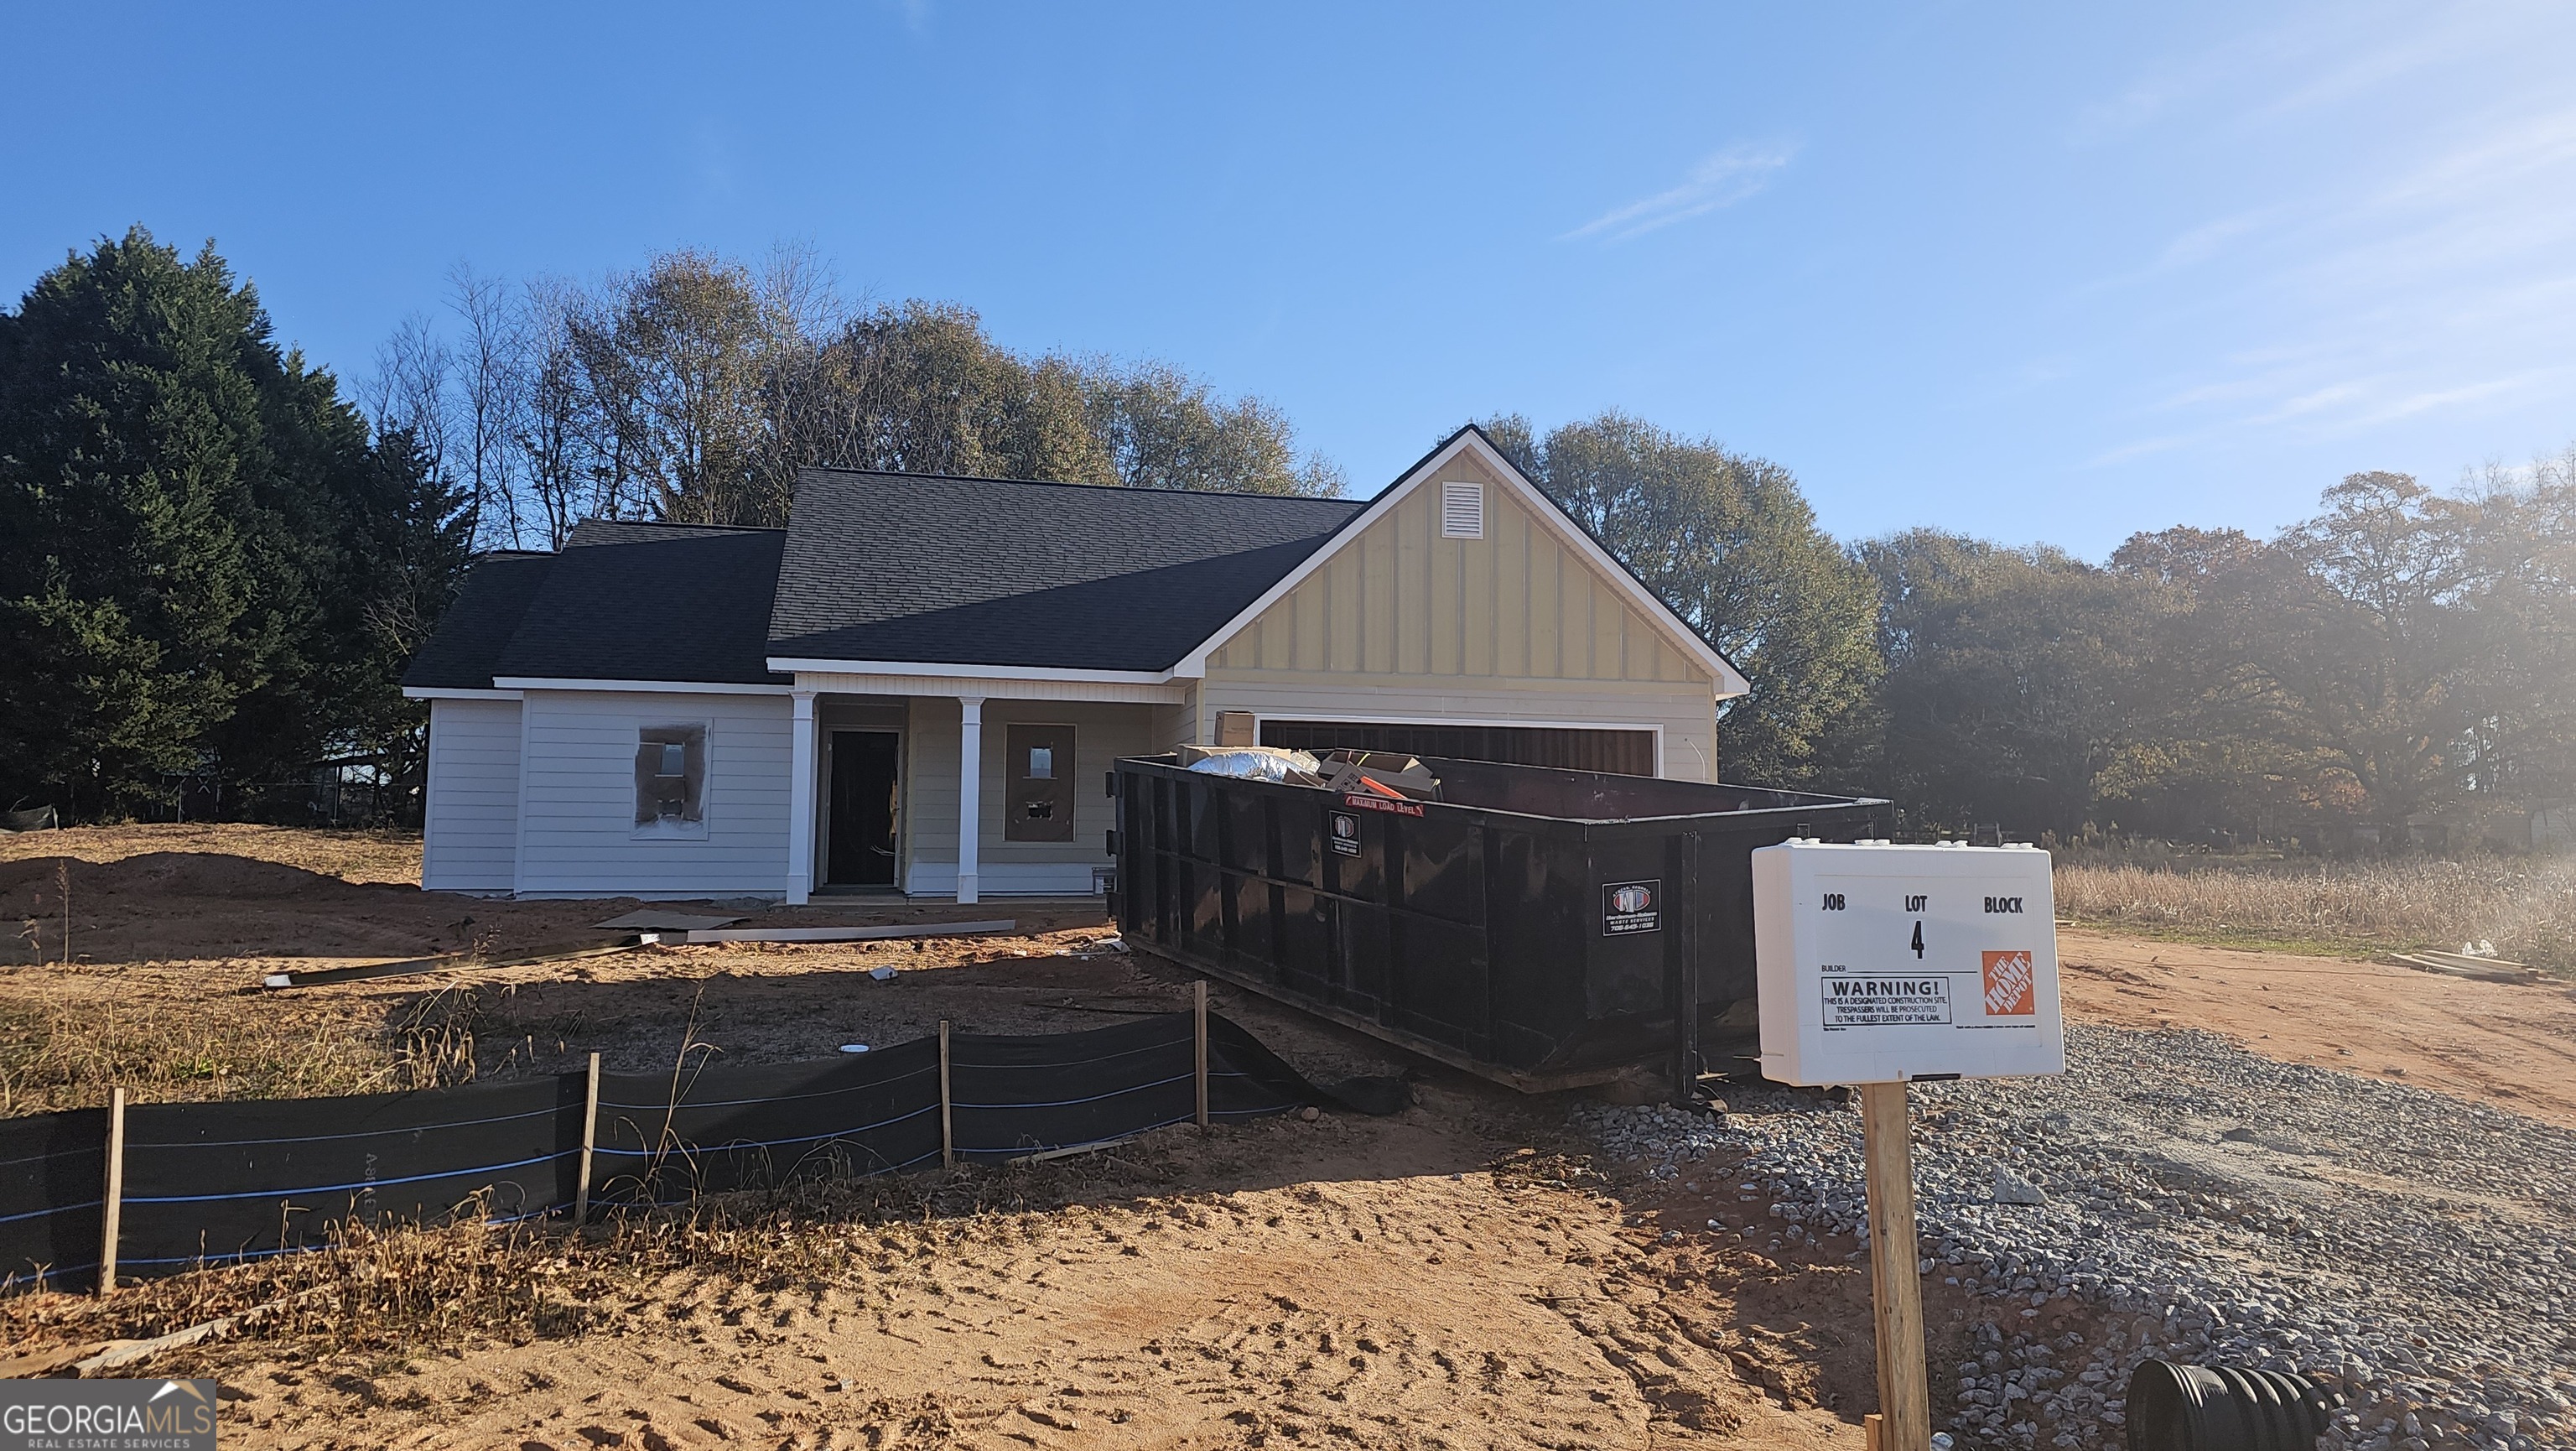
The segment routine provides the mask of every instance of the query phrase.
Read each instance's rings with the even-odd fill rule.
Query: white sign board
[[[2036,848],[1793,841],[1752,852],[1762,1071],[1776,1081],[1805,1085],[1899,1082],[1924,1077],[1992,1077],[2063,1072],[2064,1062],[2050,856]]]

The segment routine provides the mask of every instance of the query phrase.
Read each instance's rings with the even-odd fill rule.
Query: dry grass
[[[860,1273],[881,1280],[900,1277],[966,1244],[1025,1238],[1047,1216],[1075,1207],[1193,1199],[1182,1174],[1151,1143],[1132,1146],[1122,1156],[846,1180],[807,1180],[778,1190],[713,1196],[686,1205],[613,1212],[578,1232],[561,1218],[495,1223],[471,1217],[440,1227],[335,1225],[331,1243],[311,1251],[129,1283],[108,1299],[57,1292],[0,1297],[0,1334],[19,1347],[140,1339],[254,1310],[245,1338],[172,1352],[152,1362],[153,1373],[214,1373],[241,1356],[395,1365],[416,1355],[480,1344],[517,1344],[600,1333],[667,1309],[677,1276],[757,1287],[828,1284]]]
[[[450,985],[407,1003],[390,1023],[306,1013],[282,1016],[271,999],[209,994],[184,1014],[120,1005],[111,993],[52,994],[39,1004],[0,1003],[0,1116],[101,1106],[113,1085],[125,1085],[138,1102],[295,1098],[453,1086],[476,1077],[475,1029],[484,1014],[484,1000],[472,986]],[[505,1076],[519,1065],[505,1061],[497,1070]]]
[[[2454,860],[2408,858],[2382,861],[2298,862],[2179,858],[2154,864],[2061,862],[2055,874],[2058,911],[2072,920],[2127,929],[2297,949],[2364,952],[2432,947],[2456,951],[2467,943],[2488,942],[2504,957],[2561,971],[2576,971],[2576,858],[2486,858]]]
[[[273,862],[357,882],[418,883],[423,841],[418,831],[363,829],[309,829],[238,823],[148,823],[0,834],[0,862],[60,857],[100,864],[151,853],[200,853]]]

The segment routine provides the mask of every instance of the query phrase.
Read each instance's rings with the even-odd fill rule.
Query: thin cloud
[[[1701,160],[1681,184],[1608,212],[1564,234],[1561,239],[1600,238],[1609,242],[1625,241],[1741,201],[1764,189],[1772,175],[1787,165],[1796,150],[1791,144],[1760,146],[1745,144],[1723,149]]]

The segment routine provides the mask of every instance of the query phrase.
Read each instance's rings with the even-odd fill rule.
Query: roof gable
[[[1292,569],[1362,507],[1346,501],[814,469],[801,473],[768,631],[768,654],[774,660],[1162,672],[1266,586]]]
[[[1717,677],[1684,654],[1664,629],[1560,536],[1562,532],[1469,452],[1457,455],[1425,486],[1412,491],[1334,550],[1318,567],[1209,655],[1209,672],[1263,672],[1446,681],[1475,676],[1480,683],[1537,687],[1651,684],[1713,698]]]
[[[1353,516],[1332,539],[1313,551],[1182,658],[1174,673],[1203,676],[1210,658],[1268,611],[1437,479],[1478,476],[1508,493],[1536,525],[1545,529],[1678,654],[1713,682],[1715,696],[1725,698],[1749,692],[1750,684],[1738,669],[1678,616],[1667,603],[1605,549],[1584,527],[1518,470],[1481,430],[1472,424],[1458,430]]]

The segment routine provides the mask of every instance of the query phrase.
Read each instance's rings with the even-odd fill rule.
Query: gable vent
[[[1477,539],[1484,537],[1484,487],[1474,482],[1448,482],[1441,485],[1441,533],[1443,538]]]

